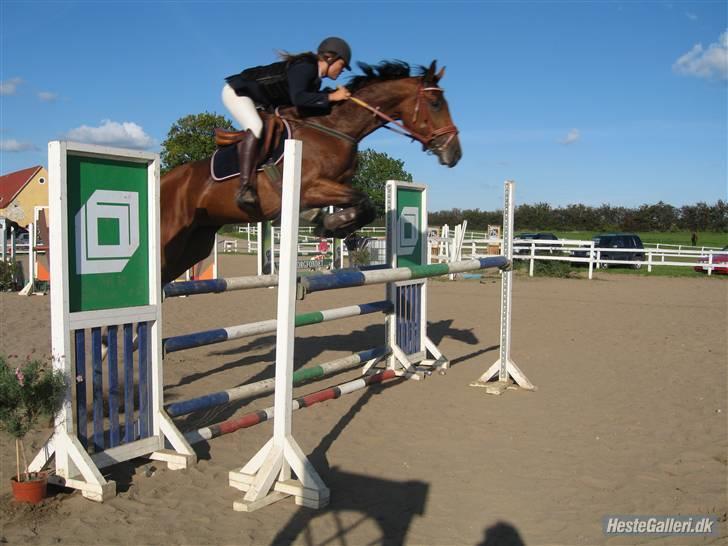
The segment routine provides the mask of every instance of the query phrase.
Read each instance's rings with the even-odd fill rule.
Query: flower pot
[[[46,497],[47,483],[47,472],[37,472],[39,473],[22,474],[28,479],[18,482],[16,475],[11,479],[13,496],[16,502],[23,502],[36,504],[42,501]]]

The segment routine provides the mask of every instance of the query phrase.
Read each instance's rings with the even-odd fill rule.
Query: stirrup
[[[241,208],[253,207],[257,206],[258,201],[258,197],[255,191],[248,185],[244,188],[239,188],[236,194],[236,201],[237,205]]]

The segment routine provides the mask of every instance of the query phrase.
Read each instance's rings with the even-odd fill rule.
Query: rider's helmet
[[[340,58],[345,62],[345,69],[350,70],[351,54],[351,49],[346,41],[338,37],[328,37],[322,41],[318,47],[317,54],[322,55],[328,53],[332,53],[336,55],[336,59]]]

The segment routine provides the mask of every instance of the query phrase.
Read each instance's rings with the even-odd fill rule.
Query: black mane
[[[383,61],[378,64],[373,66],[359,61],[356,65],[365,73],[362,75],[351,76],[346,85],[350,92],[354,92],[371,83],[378,81],[395,80],[410,77],[411,73],[410,65],[404,61],[398,60],[393,60],[389,61]],[[427,70],[424,66],[418,66],[416,75],[420,76],[425,74]]]

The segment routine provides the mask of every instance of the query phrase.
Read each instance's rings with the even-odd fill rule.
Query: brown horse
[[[293,138],[303,141],[301,192],[301,211],[335,206],[343,209],[331,214],[319,213],[314,220],[319,236],[342,238],[375,219],[375,208],[367,196],[350,185],[356,166],[357,143],[390,121],[399,125],[407,136],[421,142],[424,150],[436,154],[441,164],[453,167],[461,157],[461,147],[439,81],[444,74],[444,68],[437,72],[435,61],[412,77],[408,64],[400,62],[385,62],[373,67],[361,64],[364,75],[352,77],[348,85],[353,99],[334,105],[329,115],[304,118],[297,116],[293,107],[279,113],[293,128]],[[170,282],[210,253],[216,233],[224,224],[255,222],[274,219],[279,215],[281,206],[281,187],[260,171],[257,176],[258,207],[253,211],[242,210],[236,205],[237,177],[217,183],[211,179],[209,160],[187,163],[165,174],[161,180],[161,255],[163,283]]]

